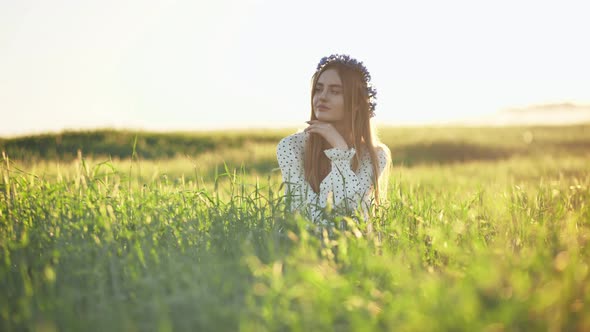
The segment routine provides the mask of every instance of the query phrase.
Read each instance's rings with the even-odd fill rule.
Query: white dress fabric
[[[289,200],[291,211],[298,211],[316,223],[327,224],[324,213],[326,206],[331,205],[335,211],[344,211],[348,214],[359,208],[366,219],[374,198],[373,181],[372,177],[373,171],[369,151],[362,151],[361,162],[356,173],[352,168],[352,160],[356,152],[354,148],[347,149],[331,148],[323,151],[331,162],[331,169],[328,175],[321,181],[319,194],[314,191],[305,179],[304,170],[304,150],[306,142],[310,134],[303,132],[299,132],[282,139],[277,146],[277,159],[280,167],[285,188],[285,194]],[[381,175],[388,162],[388,154],[385,147],[378,147],[377,152],[379,175]]]

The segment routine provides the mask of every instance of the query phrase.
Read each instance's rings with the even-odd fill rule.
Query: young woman
[[[360,209],[366,219],[372,209],[386,195],[385,188],[388,179],[386,170],[390,164],[390,153],[388,148],[379,142],[372,128],[370,118],[374,115],[376,92],[370,82],[370,74],[362,63],[347,55],[334,54],[321,59],[312,78],[311,105],[311,119],[307,121],[308,127],[302,132],[296,133],[282,139],[277,148],[277,157],[282,173],[287,201],[292,212],[298,210],[315,222],[326,223],[325,207],[330,206],[336,211],[350,215]]]

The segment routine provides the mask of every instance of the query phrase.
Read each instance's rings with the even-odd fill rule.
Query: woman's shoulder
[[[391,154],[390,150],[388,146],[380,142],[374,143],[373,147],[375,152],[377,156],[381,158],[390,159],[391,155]],[[368,146],[364,145],[361,147],[361,151],[362,155],[368,158],[369,156],[369,151]]]
[[[386,168],[391,162],[391,154],[390,150],[387,145],[380,142],[378,143],[374,143],[373,147],[376,154],[377,159],[377,163],[380,169]],[[366,146],[363,147],[362,158],[364,163],[371,164],[371,158],[368,150]]]
[[[277,146],[277,154],[281,154],[285,155],[286,154],[298,156],[302,154],[304,149],[307,138],[309,134],[302,132],[297,132],[281,139]]]
[[[375,145],[375,149],[378,161],[379,167],[380,169],[384,169],[390,165],[391,163],[391,154],[390,150],[388,146],[380,142],[376,144]]]
[[[382,143],[383,142],[379,142],[374,145],[374,146],[377,156],[389,159],[391,158],[391,152],[388,146]]]
[[[307,141],[308,134],[304,132],[297,132],[281,139],[278,145],[277,149],[290,149],[297,150],[302,149],[305,145],[306,139]]]

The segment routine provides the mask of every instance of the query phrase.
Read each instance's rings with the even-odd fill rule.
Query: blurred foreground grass
[[[251,138],[233,146],[220,143],[215,149],[167,158],[146,159],[138,148],[134,157],[121,159],[85,152],[70,159],[3,159],[0,180],[0,331],[25,330],[233,331],[296,330],[532,331],[590,331],[590,155],[588,126],[553,128],[427,128],[380,130],[385,143],[390,146],[395,162],[390,176],[389,203],[378,211],[372,231],[336,216],[334,234],[330,236],[284,210],[274,152],[277,140],[290,132],[242,134]],[[125,148],[134,151],[132,137]],[[256,135],[271,135],[257,142]]]

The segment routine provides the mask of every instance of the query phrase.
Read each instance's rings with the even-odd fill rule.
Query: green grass
[[[349,330],[450,331],[581,331],[590,330],[590,156],[588,127],[550,128],[446,128],[381,130],[384,141],[391,147],[395,162],[390,177],[387,205],[371,220],[373,231],[337,216],[330,234],[287,212],[280,194],[280,176],[274,158],[275,141],[251,141],[238,146],[224,145],[195,155],[150,159],[139,153],[132,160],[93,155],[65,160],[3,160],[0,176],[0,330],[179,331]],[[133,141],[125,147],[133,152]],[[220,135],[210,139],[224,142]]]

